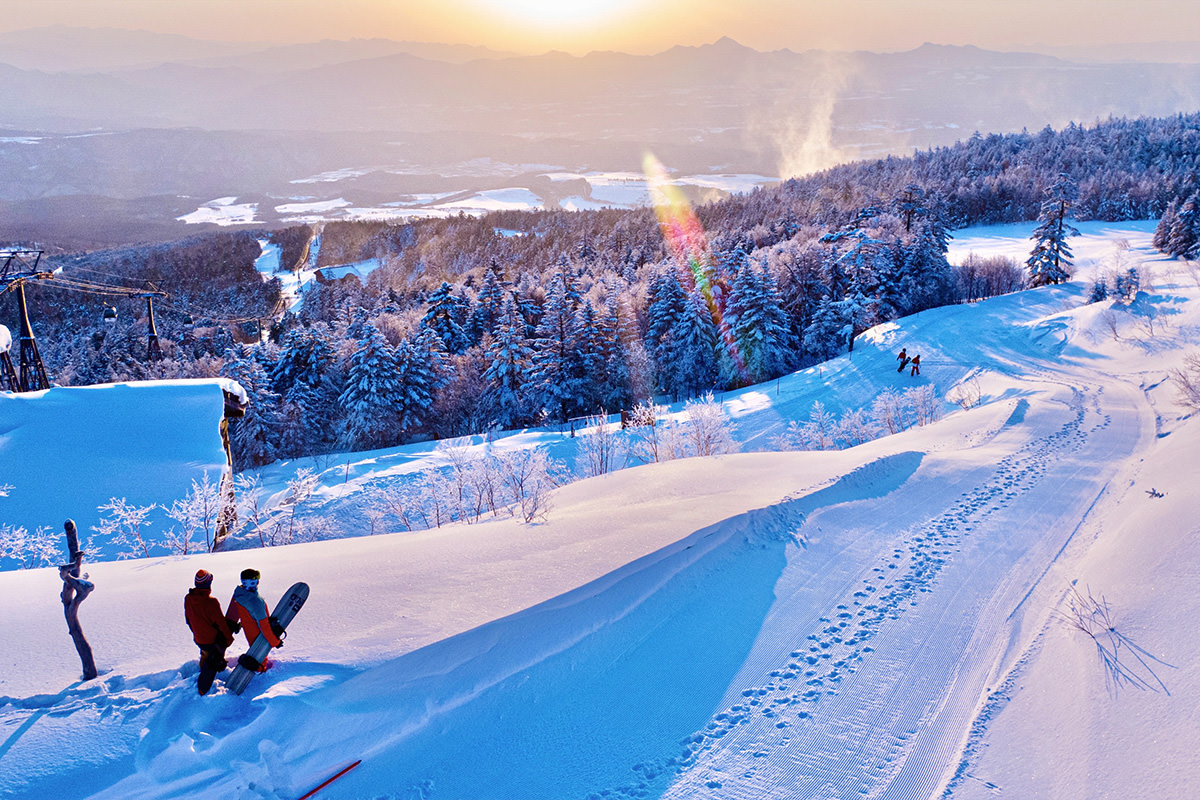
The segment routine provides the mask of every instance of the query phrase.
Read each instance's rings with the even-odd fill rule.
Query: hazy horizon
[[[296,44],[326,39],[383,39],[478,46],[529,55],[557,50],[579,55],[601,49],[648,55],[674,47],[708,44],[726,36],[755,49],[904,51],[928,42],[1009,50],[1200,41],[1200,19],[1185,0],[1137,4],[1123,0],[1021,0],[969,7],[952,0],[848,0],[836,8],[816,0],[748,0],[736,6],[714,0],[441,0],[437,4],[419,0],[343,0],[335,10],[325,0],[63,0],[8,0],[0,28],[5,33],[58,25],[86,28],[109,28],[186,36],[193,39],[272,45]]]

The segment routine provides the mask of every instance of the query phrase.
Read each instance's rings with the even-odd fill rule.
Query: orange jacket
[[[274,648],[280,646],[281,642],[272,629],[269,620],[269,612],[266,602],[254,591],[250,591],[240,586],[235,590],[225,615],[225,619],[238,621],[246,635],[247,643],[251,646],[261,633]]]
[[[210,645],[215,644],[223,648],[233,643],[233,637],[225,617],[221,612],[219,601],[212,597],[209,588],[191,588],[184,599],[185,620],[192,632],[196,645]]]

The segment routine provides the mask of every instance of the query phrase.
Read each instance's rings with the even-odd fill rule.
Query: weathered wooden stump
[[[90,645],[86,639],[78,618],[79,607],[96,586],[81,577],[81,566],[84,553],[79,546],[77,531],[74,521],[69,519],[64,524],[70,557],[70,562],[59,567],[60,577],[63,582],[61,597],[68,629],[81,660],[84,681],[97,677],[98,673]]]

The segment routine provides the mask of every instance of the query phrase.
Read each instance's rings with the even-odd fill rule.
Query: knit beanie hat
[[[240,573],[240,580],[257,580],[260,578],[260,574],[258,570],[250,568],[247,568]]]
[[[200,569],[196,572],[195,579],[195,586],[201,588],[206,588],[211,586],[214,577],[213,574],[204,569]]]

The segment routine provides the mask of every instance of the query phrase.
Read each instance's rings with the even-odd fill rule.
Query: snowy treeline
[[[1057,181],[1070,188],[1070,217],[1117,219],[1155,215],[1175,202],[1176,218],[1189,219],[1184,187],[1200,165],[1200,114],[1156,120],[1118,120],[1033,134],[975,136],[957,146],[843,167],[695,209],[707,241],[696,264],[672,257],[651,211],[515,212],[395,225],[343,223],[324,227],[320,258],[378,258],[380,265],[363,285],[354,280],[320,284],[307,293],[301,311],[271,322],[278,282],[263,282],[253,267],[257,240],[248,233],[188,242],[63,260],[66,274],[125,275],[173,293],[158,322],[166,359],[151,364],[144,353],[144,323],[136,305],[122,306],[119,323],[104,329],[98,311],[54,294],[53,280],[36,287],[35,327],[53,377],[64,384],[151,377],[232,376],[252,393],[252,412],[232,430],[238,468],[290,457],[554,422],[625,409],[656,396],[678,400],[766,380],[850,349],[856,334],[875,324],[938,305],[1011,291],[1026,282],[1018,265],[975,259],[954,267],[945,258],[950,225],[1032,219],[1045,212]],[[1061,280],[1064,236],[1030,256],[1037,283]],[[274,233],[287,268],[307,254],[312,231],[304,226]],[[221,312],[228,320],[182,322],[188,300]]]

